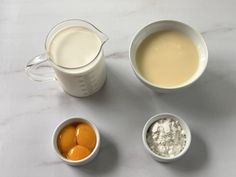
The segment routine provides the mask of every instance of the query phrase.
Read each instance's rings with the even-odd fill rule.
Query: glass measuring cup
[[[61,86],[65,92],[73,96],[79,97],[83,97],[91,95],[99,90],[103,85],[106,79],[106,71],[104,58],[103,51],[103,46],[108,39],[106,35],[95,27],[95,26],[88,22],[83,20],[77,19],[70,19],[72,20],[67,20],[60,23],[51,29],[46,38],[45,43],[45,53],[37,56],[28,62],[26,66],[26,72],[29,77],[33,80],[37,81],[41,81],[58,80]],[[65,67],[58,64],[55,61],[49,54],[49,47],[51,43],[54,38],[59,32],[70,27],[83,27],[95,32],[95,33],[101,41],[101,44],[95,58],[91,59],[88,63],[78,67],[77,66],[73,67]],[[49,72],[49,68],[53,68],[55,73]]]

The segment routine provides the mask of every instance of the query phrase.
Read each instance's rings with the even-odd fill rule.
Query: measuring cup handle
[[[49,63],[48,62],[48,56],[46,54],[42,54],[35,57],[28,62],[25,68],[26,73],[30,79],[41,82],[42,81],[48,81],[55,80],[55,75]]]

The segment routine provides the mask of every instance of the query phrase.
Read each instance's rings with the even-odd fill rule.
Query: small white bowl
[[[180,158],[186,153],[190,146],[191,142],[191,135],[190,130],[188,126],[184,121],[184,120],[179,117],[176,115],[168,113],[161,113],[163,114],[158,114],[150,118],[146,123],[143,129],[142,136],[143,143],[145,147],[145,148],[150,155],[156,160],[160,162],[171,162],[176,160]],[[146,139],[148,129],[149,129],[151,125],[155,122],[160,119],[164,118],[166,117],[170,117],[174,119],[179,121],[180,124],[185,131],[186,135],[186,143],[183,150],[180,153],[173,157],[164,157],[157,154],[152,151],[147,143],[147,137]]]
[[[94,124],[87,120],[82,118],[70,118],[60,123],[56,128],[53,134],[53,148],[55,151],[58,157],[66,163],[66,164],[74,166],[80,166],[86,164],[94,159],[98,153],[100,148],[100,135],[98,130]],[[77,123],[75,122],[80,122],[89,124],[94,130],[96,135],[96,145],[91,154],[85,158],[80,160],[69,160],[64,157],[60,152],[58,148],[57,141],[58,136],[61,130],[66,126],[72,123]]]
[[[131,63],[131,65],[137,78],[147,86],[153,90],[162,93],[166,93],[180,89],[191,85],[202,75],[206,68],[208,61],[208,50],[205,42],[201,34],[188,25],[181,22],[170,20],[163,20],[161,21],[157,21],[148,25],[144,27],[136,33],[136,34],[131,42],[129,50],[129,56]],[[149,81],[142,76],[139,71],[137,66],[136,59],[136,53],[139,47],[143,40],[147,38],[151,34],[157,32],[164,31],[166,30],[172,30],[181,32],[187,35],[192,40],[196,47],[198,51],[199,55],[199,65],[197,70],[193,76],[187,81],[183,84],[171,87],[165,87],[154,84]]]

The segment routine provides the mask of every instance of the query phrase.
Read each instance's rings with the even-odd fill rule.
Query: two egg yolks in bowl
[[[73,123],[66,126],[61,130],[58,136],[57,143],[59,150],[63,156],[69,160],[81,160],[90,155],[95,147],[96,145],[96,135],[94,130],[88,123],[78,122],[77,123]]]

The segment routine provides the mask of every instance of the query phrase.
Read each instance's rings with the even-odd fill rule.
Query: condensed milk
[[[205,42],[201,34],[188,25],[181,22],[170,20],[161,20],[149,24],[140,29],[136,34],[130,44],[129,56],[132,68],[135,74],[139,80],[151,89],[160,93],[167,93],[191,86],[194,83],[201,77],[206,68],[208,60],[208,50]]]
[[[137,51],[136,55],[137,65],[140,72],[142,76],[152,83],[164,87],[171,87],[180,85],[184,83],[190,79],[197,70],[198,66],[199,58],[198,51],[192,40],[189,37],[182,33],[177,31],[172,31],[163,31],[154,33],[149,36],[142,42]]]

